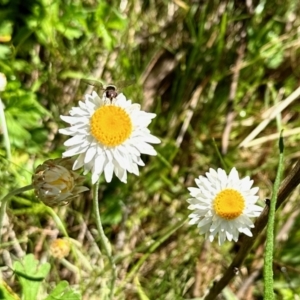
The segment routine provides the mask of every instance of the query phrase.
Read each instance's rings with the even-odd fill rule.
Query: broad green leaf
[[[23,300],[31,300],[36,299],[42,282],[49,272],[51,267],[49,263],[40,264],[38,260],[35,259],[33,254],[28,254],[20,261],[15,261],[13,267],[14,267],[14,271],[18,277],[20,283],[22,287]]]

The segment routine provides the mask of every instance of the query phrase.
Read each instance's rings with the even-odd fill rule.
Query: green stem
[[[279,157],[279,163],[271,200],[267,228],[267,235],[265,255],[264,262],[264,285],[265,283],[264,292],[264,300],[274,300],[274,291],[273,268],[273,263],[274,241],[274,224],[276,207],[277,197],[278,192],[280,184],[283,167],[283,141],[282,136],[280,136],[279,143],[280,154]]]
[[[105,255],[108,257],[109,261],[112,271],[112,276],[110,290],[110,299],[113,299],[115,284],[115,283],[117,276],[117,272],[116,267],[111,251],[111,245],[104,232],[101,220],[100,212],[99,207],[98,197],[99,181],[93,186],[93,206],[96,219],[96,224],[100,237],[101,245],[104,250]]]
[[[28,185],[28,186],[23,187],[12,191],[2,198],[0,202],[1,202],[0,215],[0,242],[1,244],[2,233],[3,221],[6,210],[6,207],[9,200],[15,195],[22,193],[31,189],[33,189],[33,187],[32,185]]]
[[[43,211],[44,209],[53,219],[59,229],[60,230],[62,231],[65,237],[69,238],[69,236],[65,227],[61,220],[52,208],[48,206],[43,203],[42,202],[43,207]]]

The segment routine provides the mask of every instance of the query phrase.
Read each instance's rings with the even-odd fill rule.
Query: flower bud
[[[84,180],[84,176],[81,176],[75,172],[71,170],[73,163],[70,158],[60,158],[56,159],[50,159],[46,161],[40,165],[36,168],[35,173],[32,177],[32,182],[36,196],[45,204],[49,206],[63,205],[68,204],[72,200],[77,197],[79,193],[89,190],[87,187],[81,185]]]
[[[57,239],[53,240],[51,244],[49,249],[50,253],[53,257],[61,259],[67,256],[69,256],[68,255],[70,251],[70,243],[67,239],[63,238],[65,239]]]

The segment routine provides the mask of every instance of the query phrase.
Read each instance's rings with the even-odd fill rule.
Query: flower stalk
[[[18,189],[16,189],[7,194],[3,199],[1,199],[0,217],[0,244],[1,242],[2,233],[3,221],[6,210],[6,207],[9,200],[14,196],[18,194],[20,194],[26,191],[33,189],[33,186],[31,185],[29,185]]]
[[[117,276],[117,272],[115,263],[112,255],[111,246],[109,241],[104,232],[103,228],[100,214],[98,198],[99,181],[99,179],[95,185],[94,183],[93,190],[93,207],[95,216],[96,224],[100,238],[101,247],[104,251],[105,254],[108,258],[111,267],[112,275],[111,281],[110,284],[110,294],[109,299],[113,299],[115,284],[115,283]]]

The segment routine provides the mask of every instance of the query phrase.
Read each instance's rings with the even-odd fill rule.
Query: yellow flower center
[[[132,129],[132,123],[130,117],[127,112],[123,109],[117,106],[111,105],[106,105],[97,109],[93,115],[90,122],[91,130],[91,134],[101,143],[106,146],[110,147],[114,147],[119,145],[123,143],[131,135]]]
[[[232,220],[238,217],[242,214],[245,207],[245,200],[241,193],[236,190],[232,189],[225,189],[218,193],[213,202],[213,207],[217,215],[222,218],[228,220]]]

